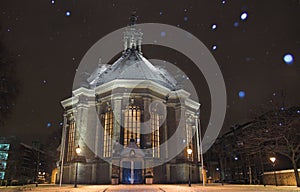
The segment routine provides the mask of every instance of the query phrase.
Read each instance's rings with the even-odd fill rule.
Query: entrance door
[[[139,184],[143,183],[142,170],[142,163],[141,161],[137,161],[133,162],[134,167],[131,167],[131,162],[129,161],[125,161],[123,162],[122,177],[122,183],[127,184],[131,184],[131,180],[134,179],[133,182],[135,184]],[[130,174],[134,173],[133,174],[133,175]]]
[[[122,167],[123,165],[122,172],[122,183],[126,184],[130,184],[131,182],[130,183],[131,179],[131,171],[130,166],[131,168],[131,162],[127,161],[125,161],[121,164],[123,164]]]
[[[135,161],[134,164],[134,182],[135,184],[139,184],[143,183],[142,176],[142,162],[140,161]]]

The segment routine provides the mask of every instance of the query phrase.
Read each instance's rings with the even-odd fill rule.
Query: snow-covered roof
[[[111,65],[99,65],[97,68],[90,76],[87,80],[90,86],[90,88],[94,88],[98,86],[117,79],[122,79],[143,80],[150,80],[158,83],[170,89],[175,91],[177,82],[167,71],[159,67],[155,66],[149,61],[136,49],[127,49],[119,59]]]

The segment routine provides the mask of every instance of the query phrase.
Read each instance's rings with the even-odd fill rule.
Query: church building
[[[201,155],[200,142],[200,130],[199,103],[190,98],[190,93],[179,86],[175,78],[166,71],[154,65],[143,56],[142,49],[142,32],[136,27],[136,17],[132,16],[129,24],[124,33],[124,50],[120,58],[116,59],[112,64],[99,65],[86,79],[86,84],[73,91],[73,96],[61,102],[64,109],[64,120],[60,155],[58,179],[63,183],[74,183],[76,177],[78,184],[106,184],[111,183],[112,178],[118,179],[119,183],[130,184],[136,184],[145,183],[145,177],[153,177],[153,183],[187,183],[190,177],[192,182],[198,182],[202,180],[200,159]],[[75,153],[78,146],[81,150],[80,154]]]

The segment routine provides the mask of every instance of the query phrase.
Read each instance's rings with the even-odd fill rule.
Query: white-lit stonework
[[[168,73],[154,66],[142,55],[141,50],[142,33],[135,28],[135,23],[133,20],[124,34],[124,51],[122,56],[111,65],[101,65],[87,78],[86,85],[73,91],[73,96],[61,102],[65,110],[64,117],[64,130],[62,134],[61,155],[59,163],[63,165],[62,183],[73,183],[75,178],[75,162],[79,160],[78,179],[78,184],[94,184],[111,183],[111,178],[118,178],[120,183],[144,183],[146,176],[153,175],[153,183],[182,183],[188,181],[189,164],[191,167],[191,178],[193,182],[200,182],[201,175],[200,168],[199,114],[198,116],[200,104],[189,98],[190,94],[177,86],[176,80]],[[169,139],[178,127],[183,128],[177,138],[177,145],[168,143]],[[178,155],[169,161],[170,150],[179,150]],[[82,150],[79,157],[75,154],[75,149],[79,145]],[[187,147],[194,151],[190,157],[187,153]],[[160,166],[151,166],[161,164]]]

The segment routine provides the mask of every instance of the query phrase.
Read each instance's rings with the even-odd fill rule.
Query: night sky
[[[111,32],[127,25],[131,12],[135,10],[138,17],[138,23],[163,23],[179,27],[190,32],[203,42],[211,51],[220,67],[225,80],[228,98],[227,113],[223,129],[223,133],[233,124],[246,122],[259,113],[270,101],[284,102],[286,107],[300,104],[300,0],[274,0],[270,1],[254,0],[249,1],[243,0],[186,0],[182,1],[154,0],[119,0],[95,0],[91,1],[81,0],[32,0],[28,1],[2,0],[0,4],[0,27],[1,33],[0,40],[13,59],[16,67],[15,77],[18,81],[18,95],[11,115],[0,130],[0,135],[16,135],[28,142],[39,139],[43,141],[52,133],[59,130],[61,126],[63,110],[60,101],[71,96],[73,81],[76,71],[81,59],[91,46],[102,37]],[[173,51],[153,46],[143,46],[144,57],[165,59],[174,63],[185,72],[196,86],[202,106],[202,121],[205,126],[209,118],[210,108],[210,97],[205,79],[201,76],[201,72],[193,70],[193,65],[188,59]]]

